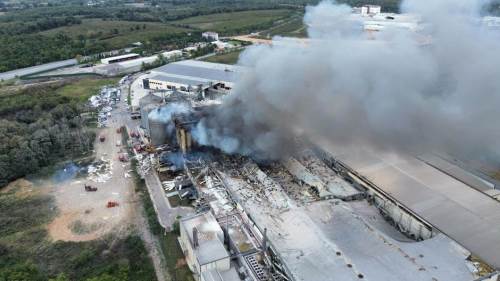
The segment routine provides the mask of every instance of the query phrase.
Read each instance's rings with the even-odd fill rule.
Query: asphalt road
[[[53,69],[77,64],[77,63],[76,59],[70,59],[68,60],[58,61],[40,65],[24,68],[14,70],[6,72],[0,73],[0,80],[8,80],[16,77],[17,76],[22,76],[36,73]]]

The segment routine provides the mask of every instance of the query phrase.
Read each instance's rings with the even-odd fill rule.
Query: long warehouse
[[[344,150],[327,142],[321,142],[320,147],[343,165],[368,180],[405,207],[454,240],[495,268],[500,269],[500,211],[500,203],[488,196],[438,170],[422,161],[412,157],[404,157],[387,153],[375,153],[362,150],[350,151]]]

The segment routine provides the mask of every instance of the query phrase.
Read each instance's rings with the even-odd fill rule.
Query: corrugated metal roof
[[[500,270],[500,203],[485,194],[480,192],[415,158],[381,153],[376,154],[360,149],[348,152],[328,143],[321,143],[321,148],[354,170],[368,179],[396,200],[435,227],[495,268]]]
[[[193,87],[200,85],[207,85],[209,84],[209,80],[204,79],[188,78],[184,78],[176,76],[164,74],[155,74],[148,79],[152,80],[156,80],[166,82],[170,82],[180,84],[189,85]]]
[[[476,189],[483,192],[494,188],[494,184],[486,181],[477,176],[450,162],[436,155],[432,154],[425,154],[427,155],[419,156],[418,158],[439,170]]]
[[[155,69],[153,71],[159,74],[168,75],[183,76],[187,79],[204,79],[212,81],[218,81],[235,83],[238,78],[238,73],[243,69],[240,67],[221,64],[189,60],[187,61],[182,61],[168,64]]]

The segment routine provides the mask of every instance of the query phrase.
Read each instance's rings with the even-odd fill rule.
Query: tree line
[[[85,107],[78,100],[57,94],[57,86],[42,86],[23,90],[19,93],[1,96],[0,101],[0,188],[11,181],[29,174],[38,172],[41,168],[49,166],[61,160],[85,154],[92,150],[95,133],[86,127],[84,121],[81,117],[81,113],[85,111]]]
[[[35,21],[29,22],[15,22],[7,24],[2,25],[3,28],[0,28],[0,35],[16,35],[33,33],[47,30],[63,26],[68,26],[82,23],[81,22],[81,19],[71,16],[66,17],[54,18],[45,18],[39,19]]]

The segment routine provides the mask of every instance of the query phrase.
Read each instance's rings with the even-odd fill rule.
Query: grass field
[[[164,236],[160,237],[160,242],[162,250],[165,256],[168,270],[173,280],[182,281],[194,281],[193,275],[186,264],[184,262],[184,256],[182,251],[177,240],[177,234],[170,232]]]
[[[260,33],[260,37],[265,38],[272,38],[273,36],[296,37],[302,38],[307,37],[307,29],[303,22],[302,16],[298,16],[282,24],[273,27]]]
[[[204,61],[217,63],[230,64],[236,64],[243,49],[239,50],[238,50],[222,54],[219,54],[205,58]]]
[[[71,280],[80,280],[84,281],[95,280],[129,280],[146,281],[155,280],[155,275],[153,267],[143,243],[139,237],[134,235],[122,238],[111,237],[87,242],[54,242],[48,237],[46,226],[58,212],[53,206],[52,196],[36,192],[38,187],[33,187],[22,181],[13,189],[0,191],[0,255],[0,280],[27,280],[46,281],[61,274],[65,275],[64,281]]]
[[[201,30],[209,30],[218,32],[224,34],[230,34],[241,31],[258,31],[256,30],[267,28],[290,16],[293,12],[289,10],[281,9],[276,10],[267,10],[247,11],[215,14],[192,17],[177,21],[171,23]]]
[[[189,29],[173,26],[161,23],[124,21],[104,21],[101,19],[84,19],[81,24],[77,25],[61,27],[42,32],[39,34],[48,35],[54,35],[61,33],[77,39],[81,34],[89,38],[95,38],[100,41],[108,43],[113,48],[121,48],[129,44],[140,41],[141,42],[147,41],[153,37],[168,34],[180,33],[189,31]]]
[[[87,100],[90,96],[95,94],[103,86],[107,85],[116,84],[119,80],[119,78],[100,79],[96,78],[86,78],[77,81],[73,83],[68,84],[58,89],[57,89],[56,93],[65,96],[77,98],[82,101]]]

